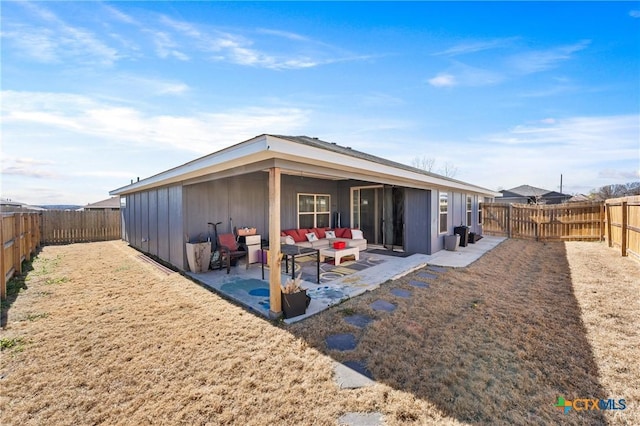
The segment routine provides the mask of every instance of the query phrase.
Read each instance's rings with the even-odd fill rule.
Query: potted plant
[[[294,279],[289,278],[285,284],[286,285],[281,285],[282,301],[282,307],[285,319],[305,314],[311,299],[306,293],[306,290],[301,287],[301,275],[299,275]]]
[[[209,269],[209,265],[211,257],[211,242],[201,239],[197,239],[194,241],[190,241],[186,243],[186,252],[189,269],[193,272],[198,273],[205,272]]]

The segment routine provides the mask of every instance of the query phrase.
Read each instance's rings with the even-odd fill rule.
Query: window
[[[466,223],[467,227],[472,225],[472,210],[473,202],[472,204],[473,199],[471,195],[467,195],[466,208],[466,218],[467,218]]]
[[[330,227],[330,195],[318,194],[298,194],[298,228],[303,228]]]
[[[483,219],[482,210],[483,203],[490,203],[491,201],[491,199],[485,196],[484,201],[480,202],[478,206],[478,224],[482,225],[481,224],[483,223]]]
[[[122,209],[126,208],[126,197],[120,197],[120,205]]]
[[[439,197],[439,229],[440,233],[446,233],[448,229],[447,217],[448,215],[448,194],[445,192],[440,192]]]

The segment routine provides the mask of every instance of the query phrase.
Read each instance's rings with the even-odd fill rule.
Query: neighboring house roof
[[[563,193],[535,187],[528,185],[522,185],[517,187],[500,191],[502,194],[502,200],[526,198],[530,198],[532,199],[537,197],[548,200],[555,199],[568,199],[572,196]]]
[[[578,194],[573,196],[567,201],[570,202],[582,202],[591,201],[593,200],[586,195],[582,194]]]
[[[46,209],[40,207],[34,206],[4,198],[0,198],[0,209],[4,212],[9,212],[32,211],[42,211]]]
[[[118,196],[114,196],[107,199],[103,200],[93,203],[88,204],[83,207],[84,210],[91,209],[120,209],[120,199]]]
[[[307,136],[288,136],[263,134],[174,168],[115,190],[111,191],[110,195],[122,195],[181,182],[187,184],[201,182],[221,177],[267,170],[271,167],[280,167],[283,174],[290,174],[336,180],[355,179],[386,184],[426,189],[435,188],[452,189],[493,197],[500,196],[497,192],[468,183],[450,178],[378,157],[346,147]]]

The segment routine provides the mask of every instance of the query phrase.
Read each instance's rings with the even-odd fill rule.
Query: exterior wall
[[[431,254],[432,238],[431,239],[432,232],[431,219],[433,215],[432,208],[432,191],[405,188],[405,213],[404,248],[406,252],[415,253]]]
[[[232,231],[231,221],[235,227],[251,226],[256,227],[259,234],[266,238],[268,233],[268,176],[265,172],[237,176],[185,186],[184,191],[185,231],[190,241],[205,240],[209,237],[213,239],[213,228],[209,226],[207,222],[222,222],[218,227],[218,233],[228,233]]]
[[[331,206],[330,210],[332,214],[331,221],[332,226],[334,226],[334,217],[333,213],[338,210],[339,203],[338,186],[337,181],[326,180],[297,176],[287,175],[283,175],[281,183],[281,229],[289,229],[298,227],[297,208],[297,194],[301,193],[318,194],[329,194],[331,197]],[[344,226],[344,214],[341,221]]]
[[[123,239],[135,248],[153,255],[181,269],[186,269],[185,236],[189,241],[206,240],[212,230],[206,223],[222,221],[217,230],[221,233],[231,232],[231,218],[235,227],[253,226],[263,238],[268,239],[268,173],[257,172],[248,174],[188,185],[165,187],[126,195],[126,206],[121,208],[123,224]],[[470,226],[472,232],[483,232],[478,222],[478,203],[482,198],[472,194],[472,223],[466,224],[466,193],[448,191],[449,207],[446,233],[439,233],[439,191],[405,188],[404,207],[404,248],[407,252],[432,254],[444,248],[444,236],[452,234],[454,227],[463,224]],[[340,181],[318,179],[301,176],[283,175],[281,185],[281,229],[297,228],[297,193],[330,194],[331,200],[332,226],[336,227],[335,212],[341,212],[341,226],[350,227],[350,189],[355,186],[368,186],[372,183],[354,180]]]
[[[123,224],[123,239],[132,246],[142,251],[153,255],[179,268],[185,268],[182,203],[182,186],[174,186],[166,188],[162,188],[126,195],[126,207],[121,208]]]

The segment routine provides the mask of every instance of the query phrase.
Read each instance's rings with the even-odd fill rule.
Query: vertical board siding
[[[121,239],[121,216],[120,211],[115,210],[93,211],[57,211],[52,210],[42,212],[42,238],[41,242],[43,245],[62,244],[114,240]]]
[[[430,201],[431,191],[407,188],[405,191],[405,201],[406,205],[405,212],[405,219],[404,248],[407,252],[414,253],[424,253],[429,254],[431,247],[431,216]]]
[[[2,223],[0,227],[0,243],[2,243],[0,249],[0,299],[4,300],[7,296],[7,282],[13,275],[22,273],[22,262],[26,260],[30,260],[32,255],[40,244],[41,239],[40,222],[40,215],[36,213],[15,213],[10,215],[4,215],[0,216]]]
[[[169,234],[168,242],[169,244],[169,263],[181,269],[185,269],[186,261],[184,231],[183,196],[183,188],[181,185],[168,188]]]
[[[603,212],[604,204],[600,202],[590,202],[586,203],[571,203],[556,205],[540,205],[502,204],[483,203],[483,232],[489,235],[503,236],[522,239],[530,239],[544,241],[560,240],[591,241],[599,241],[603,239],[605,225]]]
[[[640,260],[640,196],[627,197],[606,200],[605,204],[607,221],[606,232],[606,236],[609,247],[620,247],[622,256],[631,255]]]

